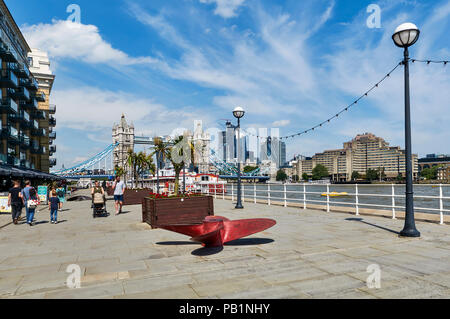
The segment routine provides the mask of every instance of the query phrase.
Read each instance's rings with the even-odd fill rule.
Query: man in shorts
[[[125,188],[125,184],[124,182],[120,180],[120,176],[117,176],[113,186],[114,191],[114,195],[116,214],[114,215],[118,215],[122,212],[123,200],[123,196]]]

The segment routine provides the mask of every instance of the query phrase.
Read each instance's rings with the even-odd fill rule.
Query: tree
[[[324,165],[320,164],[317,164],[312,171],[312,176],[313,180],[319,180],[325,177],[329,176],[329,174],[328,170]]]
[[[297,175],[293,175],[292,178],[293,183],[294,182],[298,182],[299,180],[299,176]]]
[[[434,166],[430,168],[425,168],[421,171],[420,176],[428,180],[433,180],[437,179],[438,168],[441,166]]]
[[[303,173],[302,175],[302,179],[305,181],[308,181],[309,179],[309,177],[307,173]]]
[[[372,181],[373,180],[377,179],[378,175],[378,172],[377,171],[372,169],[368,169],[366,172],[366,180]]]
[[[360,176],[359,172],[355,171],[353,171],[351,177],[351,178],[353,181],[359,179],[360,177]]]
[[[125,175],[125,171],[124,168],[117,166],[115,168],[115,175],[121,177],[124,175]]]
[[[288,177],[286,173],[281,169],[277,171],[276,180],[279,181],[283,181],[284,183],[285,179],[286,181]]]
[[[151,157],[152,156],[156,155],[157,167],[157,175],[158,191],[159,189],[159,171],[161,167],[161,163],[165,161],[169,156],[170,148],[170,143],[166,142],[165,142],[159,137],[154,137],[154,150],[151,154]]]
[[[403,175],[400,173],[399,172],[396,178],[397,181],[403,181]]]
[[[132,151],[134,150],[129,149],[127,153],[127,162],[132,171],[133,177],[132,184],[132,188],[134,188],[135,183],[137,180],[137,174],[138,158],[137,154]]]
[[[188,136],[184,135],[176,137],[171,143],[170,146],[170,150],[168,154],[168,158],[171,162],[174,168],[175,172],[175,183],[174,188],[175,196],[178,196],[179,192],[179,178],[181,170],[184,168],[186,163],[193,161],[194,157],[195,148],[193,144],[189,140]]]

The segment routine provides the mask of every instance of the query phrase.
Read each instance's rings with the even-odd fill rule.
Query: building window
[[[32,57],[28,57],[28,63],[30,67],[33,67],[33,58]]]

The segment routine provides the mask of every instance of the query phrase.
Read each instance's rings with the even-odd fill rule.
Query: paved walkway
[[[0,229],[0,298],[450,298],[450,226],[423,222],[418,222],[417,227],[423,235],[420,239],[399,238],[396,232],[402,229],[403,221],[365,215],[359,220],[348,214],[278,207],[247,203],[244,210],[235,211],[230,201],[215,200],[216,215],[222,215],[231,219],[269,217],[277,220],[277,225],[269,230],[226,245],[222,251],[204,248],[181,235],[162,230],[152,230],[145,224],[141,224],[141,206],[127,206],[123,215],[92,219],[89,202],[73,202],[65,204],[64,211],[60,213],[60,225],[49,224],[49,213],[47,209],[37,214],[38,225],[31,227],[25,225],[9,225]],[[65,284],[68,276],[66,269],[69,264],[79,264],[83,275],[80,289],[68,289]],[[377,264],[381,271],[381,288],[368,288],[366,282],[368,275],[367,266]],[[113,202],[109,201],[108,208],[113,213]],[[3,215],[1,221],[7,221]]]

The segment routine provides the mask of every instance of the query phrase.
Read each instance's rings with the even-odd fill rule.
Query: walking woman
[[[26,187],[24,188],[22,193],[26,209],[26,213],[27,223],[28,225],[33,226],[33,222],[38,200],[37,193],[34,187],[31,186],[31,182],[26,180],[25,185]]]

